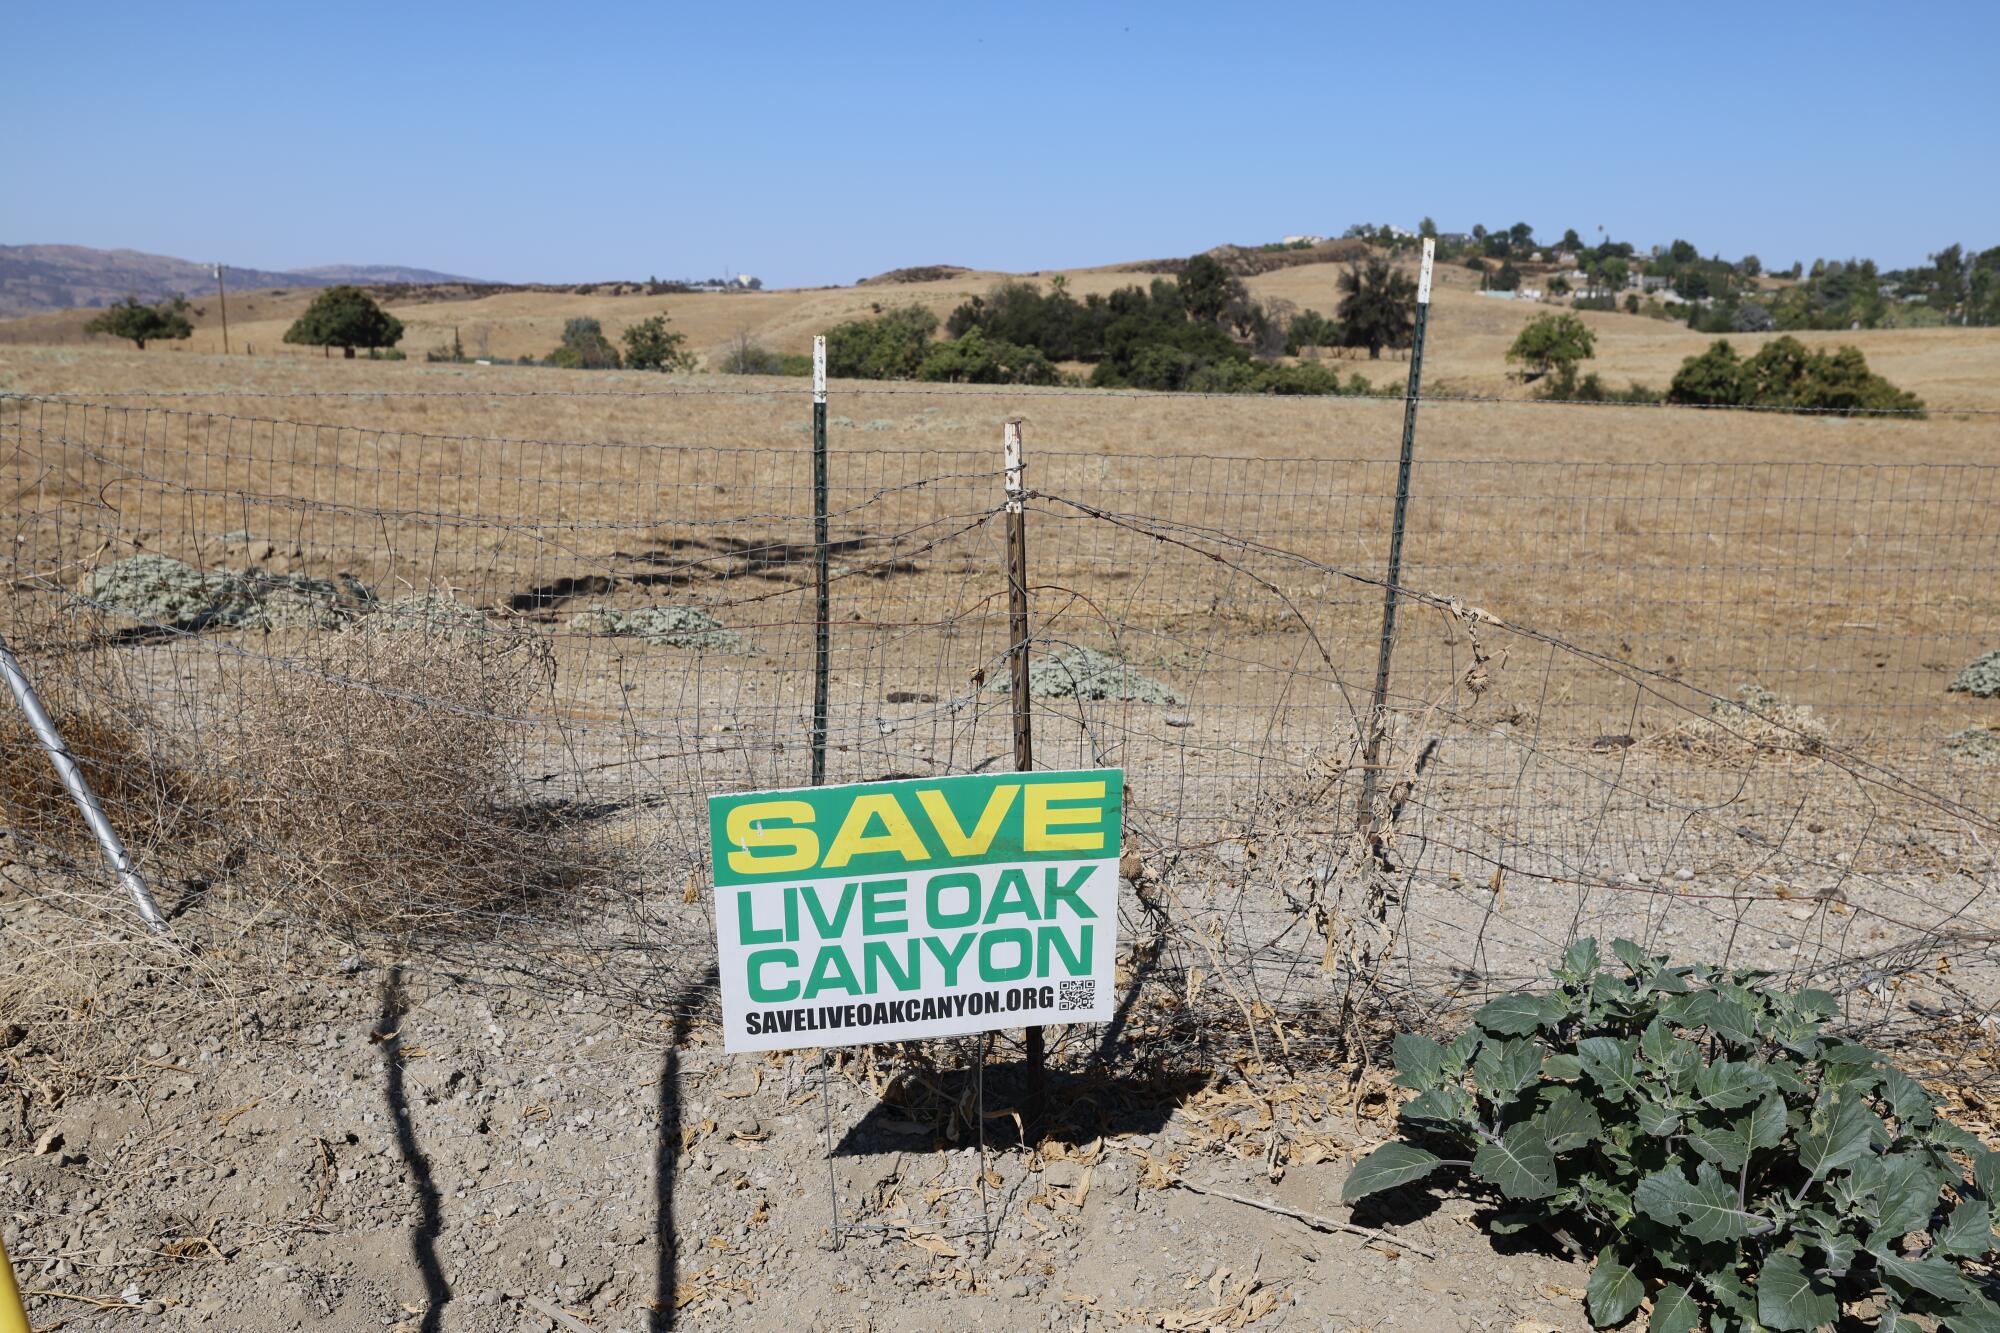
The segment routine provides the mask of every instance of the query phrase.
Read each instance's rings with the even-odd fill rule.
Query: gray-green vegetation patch
[[[744,638],[701,608],[686,606],[650,606],[626,611],[596,603],[569,619],[568,628],[577,633],[638,638],[649,645],[720,652],[742,652],[746,646]]]
[[[490,633],[493,627],[481,612],[458,601],[449,595],[435,592],[422,592],[379,602],[363,623],[370,629],[379,632],[422,632],[457,639],[477,638]]]
[[[1075,644],[1043,657],[1031,657],[1028,674],[1030,697],[1040,699],[1077,699],[1091,701],[1118,701],[1176,705],[1184,703],[1182,697],[1166,684],[1147,676],[1114,656]],[[990,691],[1004,692],[1012,689],[1011,674],[1003,674],[987,687]]]
[[[155,553],[145,553],[103,566],[86,575],[78,590],[83,598],[105,609],[128,615],[144,623],[188,630],[214,627],[264,629],[334,627],[373,604],[373,594],[348,574],[330,580],[306,575],[224,569],[201,570],[181,560]]]
[[[1979,657],[1963,669],[1948,688],[1949,692],[1963,692],[1979,697],[2000,697],[2000,650],[1995,650]]]
[[[1967,761],[1985,766],[2000,766],[2000,730],[1988,728],[1969,728],[1952,734],[1943,743],[1946,751]]]

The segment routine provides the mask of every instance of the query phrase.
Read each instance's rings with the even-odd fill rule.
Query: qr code
[[[1059,1011],[1083,1011],[1095,1008],[1096,980],[1077,980],[1059,982]]]

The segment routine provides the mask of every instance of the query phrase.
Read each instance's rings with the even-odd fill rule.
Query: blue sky
[[[1431,215],[1448,231],[1529,220],[1546,239],[1569,227],[1649,244],[1683,236],[1732,258],[1753,251],[1769,265],[1858,254],[1907,265],[1949,241],[2000,245],[2000,6],[1988,4],[1368,5],[925,5],[405,4],[15,5],[0,110],[11,128],[0,195],[0,243],[68,242],[275,268],[337,262],[413,264],[509,281],[705,276],[729,267],[780,284],[844,283],[900,264],[947,263],[1015,270],[1102,263]]]

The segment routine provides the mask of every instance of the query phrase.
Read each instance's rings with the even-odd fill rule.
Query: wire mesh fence
[[[1168,1035],[1300,1054],[1350,1042],[1365,1014],[1414,1020],[1529,981],[1576,935],[1627,936],[1680,958],[1754,965],[1836,990],[1856,1024],[1981,1023],[1992,1005],[2000,701],[1947,688],[1962,666],[2000,644],[2000,465],[1830,462],[1820,444],[1847,423],[1577,408],[1549,420],[1550,458],[1483,458],[1478,443],[1510,404],[1428,403],[1414,470],[1386,715],[1370,707],[1396,476],[1396,400],[1228,403],[1203,416],[1171,396],[1019,395],[903,388],[838,391],[828,494],[828,781],[986,771],[1012,763],[1000,420],[1026,409],[1035,759],[1042,767],[1127,769],[1126,1015],[1099,1046]],[[815,671],[814,493],[804,394],[770,388],[667,394],[0,397],[6,633],[185,938],[262,917],[368,934],[486,981],[587,988],[661,1008],[706,1010],[713,952],[704,865],[707,793],[803,783],[810,759]],[[114,920],[126,909],[21,731],[7,730],[0,795],[13,890]],[[1691,429],[1721,438],[1728,459],[1675,448]],[[1363,754],[1380,726],[1377,782],[1363,784]]]

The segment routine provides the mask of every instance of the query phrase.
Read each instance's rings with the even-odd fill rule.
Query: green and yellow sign
[[[726,1050],[745,1051],[905,1040],[1055,1022],[1105,1021],[1111,1016],[1123,789],[1123,771],[1110,769],[936,778],[712,796],[709,811]]]

